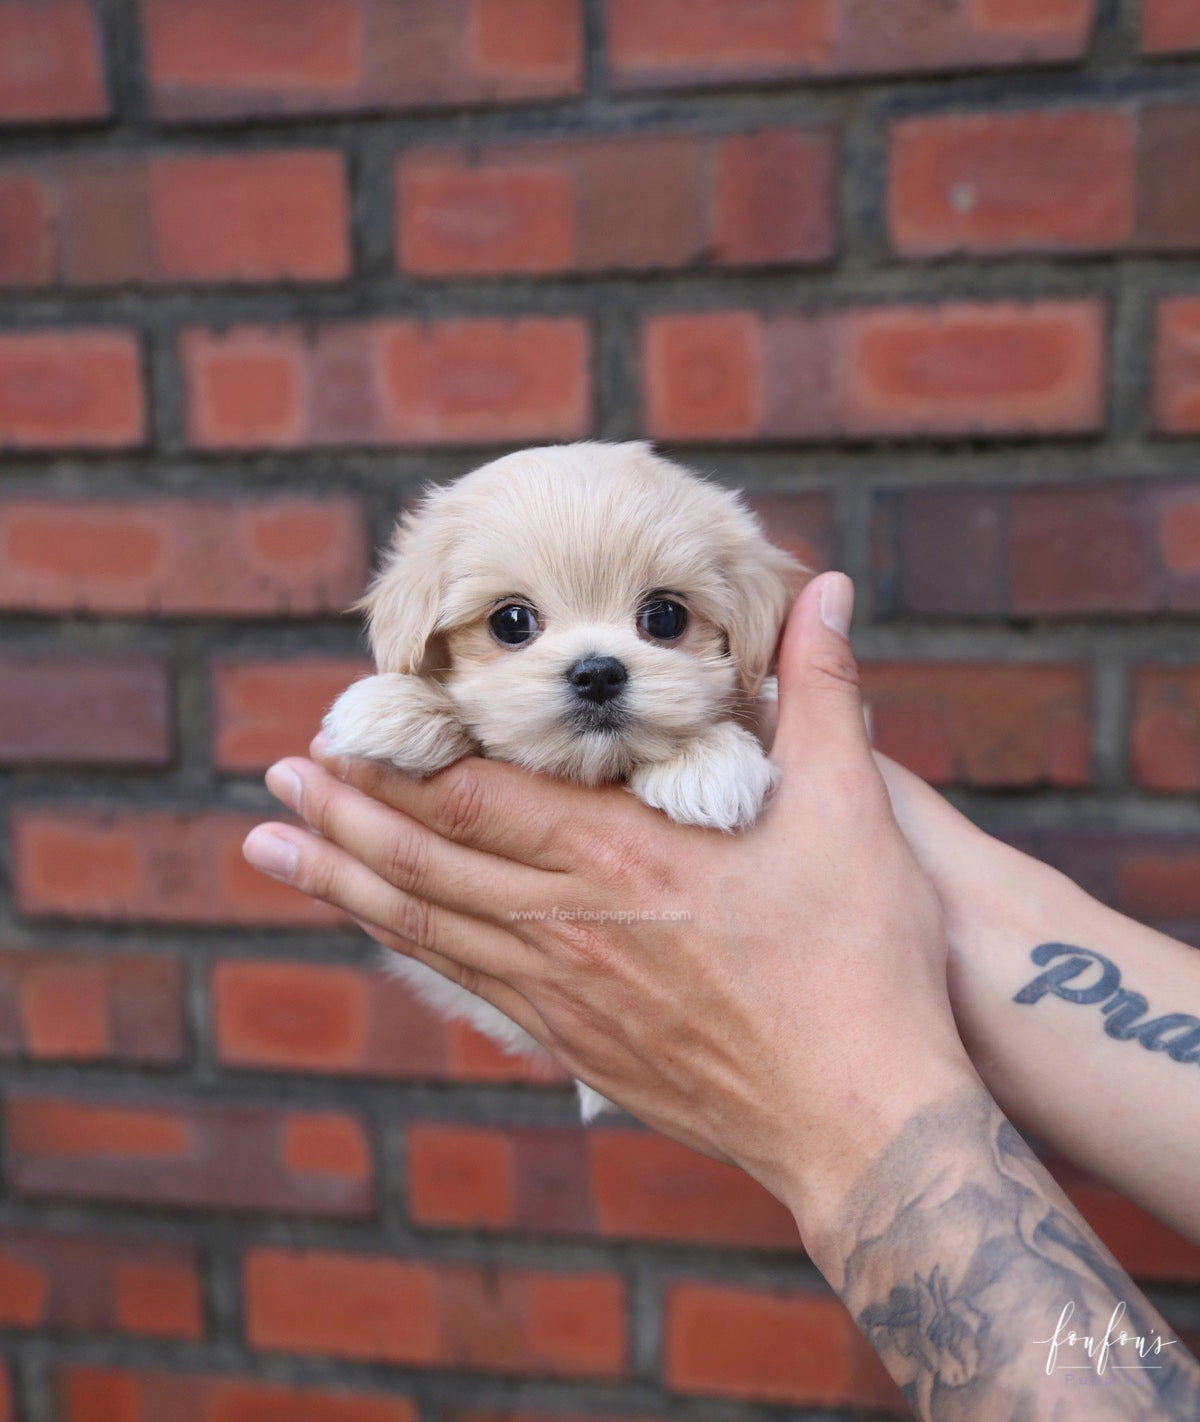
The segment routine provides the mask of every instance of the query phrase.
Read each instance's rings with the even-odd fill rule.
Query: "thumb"
[[[796,602],[783,634],[778,661],[779,698],[778,727],[771,757],[783,767],[819,760],[853,759],[870,753],[860,690],[858,667],[847,638],[854,605],[854,585],[843,573],[822,574],[807,585]]]

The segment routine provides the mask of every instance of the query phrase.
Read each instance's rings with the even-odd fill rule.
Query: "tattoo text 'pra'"
[[[1077,1005],[1098,1006],[1105,1019],[1103,1031],[1113,1039],[1138,1041],[1146,1050],[1163,1053],[1179,1063],[1200,1064],[1200,1017],[1187,1013],[1170,1013],[1152,1017],[1146,996],[1121,986],[1121,974],[1116,964],[1097,952],[1080,946],[1050,942],[1037,945],[1030,954],[1036,966],[1046,969],[1015,994],[1013,1001],[1019,1004],[1035,1004],[1044,997],[1053,996]]]

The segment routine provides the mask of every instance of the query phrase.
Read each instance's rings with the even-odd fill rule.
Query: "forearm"
[[[798,1213],[810,1252],[922,1420],[1026,1418],[1030,1422],[1086,1416],[1099,1419],[1194,1419],[1200,1415],[1200,1368],[1087,1227],[995,1105],[978,1085],[959,1085],[914,1111],[818,1227]]]
[[[899,820],[942,898],[950,944],[949,981],[957,1024],[976,1068],[999,1105],[1014,1121],[1183,1232],[1200,1238],[1200,1208],[1194,1183],[1200,1172],[1200,1134],[1183,1128],[1200,1096],[1200,954],[1101,905],[1056,872],[971,827],[929,787],[887,762],[883,767]]]

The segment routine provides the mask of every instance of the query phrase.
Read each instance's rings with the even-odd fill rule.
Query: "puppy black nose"
[[[589,656],[576,662],[567,672],[567,677],[580,699],[603,704],[619,695],[628,678],[627,670],[619,660],[610,656]]]

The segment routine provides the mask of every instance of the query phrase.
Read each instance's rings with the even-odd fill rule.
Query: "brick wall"
[[[268,806],[259,773],[277,755],[303,749],[324,705],[364,664],[350,603],[402,497],[517,442],[644,433],[752,494],[778,537],[855,575],[879,740],[995,829],[1061,864],[1101,896],[1200,942],[1200,184],[1200,5],[1193,1],[975,0],[148,0],[0,0],[0,830],[11,893],[0,905],[0,1053],[4,1057],[0,1283],[0,1422],[547,1422],[584,1416],[693,1419],[887,1410],[895,1398],[840,1308],[802,1258],[783,1210],[746,1180],[622,1123],[581,1133],[565,1086],[533,1080],[475,1036],[432,1020],[376,973],[357,935],[240,862],[241,835]],[[1200,1255],[1091,1183],[1066,1176],[1081,1206],[1182,1331],[1200,1327]]]

